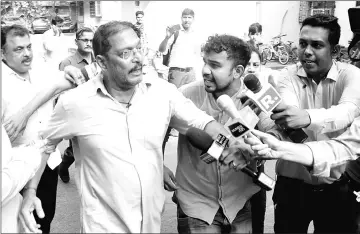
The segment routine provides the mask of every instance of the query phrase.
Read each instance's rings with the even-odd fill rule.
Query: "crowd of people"
[[[20,25],[1,27],[2,77],[2,233],[31,232],[50,233],[52,220],[55,214],[58,176],[65,184],[74,179],[80,198],[80,231],[102,233],[160,233],[161,217],[165,203],[165,190],[174,192],[172,199],[177,207],[177,229],[179,233],[264,233],[264,222],[266,214],[266,190],[258,185],[249,175],[242,172],[243,167],[248,167],[256,173],[264,172],[267,160],[277,160],[276,171],[277,175],[273,198],[275,212],[274,233],[307,233],[311,220],[316,233],[360,233],[360,162],[359,156],[360,69],[352,64],[346,64],[333,59],[339,51],[340,28],[337,17],[321,14],[310,16],[303,21],[299,32],[298,63],[277,71],[262,66],[260,51],[262,27],[259,23],[250,24],[248,37],[242,38],[225,34],[210,35],[204,45],[198,44],[192,24],[195,19],[195,12],[187,7],[182,11],[180,24],[168,26],[156,52],[150,60],[143,23],[144,11],[138,11],[135,15],[137,22],[113,21],[100,25],[96,30],[86,27],[79,28],[75,35],[76,53],[66,57],[58,53],[56,46],[62,33],[53,20],[51,30],[44,33],[44,65],[32,65],[33,53],[29,30]],[[232,135],[226,126],[232,118],[216,101],[223,95],[229,96],[237,110],[257,104],[243,98],[248,91],[243,78],[251,74],[255,75],[263,86],[269,85],[279,92],[282,102],[271,114],[254,108],[259,118],[254,130],[239,139]],[[203,150],[195,147],[186,132],[193,127],[202,130],[215,141],[225,136],[229,141],[216,162],[206,163],[202,159]],[[164,163],[166,143],[171,135],[177,137],[177,155],[167,155],[177,159],[176,175]],[[302,129],[307,135],[306,143],[293,143],[287,129]],[[195,64],[199,57],[203,58],[202,79],[196,79]],[[70,143],[63,153],[59,151],[58,144],[65,140]],[[69,168],[75,161],[75,178],[69,178]],[[168,69],[167,78],[163,76],[164,65]],[[144,69],[148,65],[154,69]]]

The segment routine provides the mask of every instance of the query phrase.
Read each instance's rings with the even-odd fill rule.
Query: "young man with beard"
[[[2,108],[3,112],[2,119],[5,128],[10,138],[12,146],[16,147],[24,144],[28,144],[39,139],[39,132],[43,124],[50,116],[52,110],[52,106],[49,100],[55,95],[63,91],[74,87],[69,81],[63,78],[63,73],[39,64],[32,68],[33,55],[32,46],[28,30],[19,25],[1,27],[2,75]],[[54,216],[56,204],[57,172],[46,165],[45,171],[42,177],[36,178],[37,182],[41,181],[37,190],[27,185],[24,189],[23,195],[32,194],[36,194],[40,198],[44,208],[45,217],[36,218],[41,227],[43,233],[50,233],[50,224]]]
[[[182,23],[175,30],[174,26],[166,28],[166,36],[159,46],[159,51],[167,55],[168,48],[172,47],[171,51],[168,65],[169,69],[168,81],[173,84],[178,88],[185,84],[192,82],[196,80],[193,65],[197,63],[197,62],[200,57],[201,47],[196,34],[192,27],[194,19],[194,11],[187,8],[183,10],[181,19]]]
[[[151,77],[143,80],[142,64],[143,58],[139,32],[130,22],[112,21],[100,26],[95,33],[93,43],[94,55],[103,72],[93,79],[61,96],[45,129],[40,135],[48,141],[48,146],[52,147],[57,144],[63,139],[73,139],[73,146],[76,166],[77,184],[81,202],[81,232],[144,233],[160,233],[161,212],[164,207],[162,142],[167,128],[171,119],[174,127],[182,133],[186,132],[188,128],[193,127],[203,129],[215,139],[219,133],[227,134],[226,129],[211,117],[200,110],[189,100],[184,97],[175,87],[162,80]],[[41,212],[41,206],[33,193],[32,196],[25,197],[21,216],[30,230],[34,230],[36,224],[31,221],[30,211],[36,208],[36,212]],[[241,156],[231,151],[225,151],[222,156]],[[37,184],[33,182],[32,187],[36,188]],[[242,159],[232,158],[237,162]]]
[[[300,64],[288,67],[280,78],[278,84],[278,89],[287,108],[279,109],[271,117],[276,123],[284,128],[303,128],[308,136],[307,142],[331,139],[338,136],[347,129],[360,112],[360,82],[358,69],[352,65],[336,62],[333,58],[339,51],[340,26],[336,17],[320,14],[308,18],[303,21],[301,29],[298,48]],[[351,227],[346,222],[350,220],[346,198],[347,190],[344,181],[338,180],[345,170],[346,164],[337,165],[331,172],[331,178],[321,178],[313,176],[307,168],[300,164],[283,160],[279,160],[276,166],[277,179],[273,197],[275,208],[275,222],[274,229],[276,233],[307,233],[310,221],[314,223],[315,232],[334,233],[342,233],[351,232]],[[324,157],[328,156],[324,150]]]
[[[92,29],[84,27],[77,30],[75,42],[78,48],[75,54],[65,59],[60,63],[59,68],[62,72],[66,66],[71,65],[80,69],[86,66],[95,62],[95,59],[93,55],[92,44],[94,33]],[[68,169],[74,161],[73,151],[72,146],[71,139],[69,142],[69,147],[65,150],[63,155],[61,164],[60,164],[58,169],[59,175],[61,179],[64,183],[68,183],[70,179],[69,173]]]
[[[178,147],[178,162],[176,172],[176,185],[172,184],[174,180],[172,173],[168,168],[164,167],[164,176],[165,186],[169,189],[176,190],[173,198],[177,203],[178,233],[252,233],[252,218],[250,198],[259,191],[259,187],[253,183],[252,178],[245,174],[227,167],[222,167],[219,162],[207,164],[200,159],[201,151],[193,147],[183,134],[179,134]],[[239,38],[229,35],[210,36],[204,47],[204,65],[202,70],[203,80],[194,82],[183,86],[179,90],[199,108],[215,118],[221,124],[225,125],[230,118],[217,104],[216,99],[223,94],[230,96],[238,109],[243,108],[239,97],[245,88],[241,78],[250,59],[251,51],[250,46]],[[258,125],[260,130],[272,132],[279,137],[279,133],[275,128],[273,121],[267,115],[261,115],[261,120]]]

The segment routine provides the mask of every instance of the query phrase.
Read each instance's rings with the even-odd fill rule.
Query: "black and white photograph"
[[[1,0],[1,119],[2,125],[1,150],[1,233],[214,233],[223,234],[246,233],[342,233],[360,234],[360,1],[5,1]]]

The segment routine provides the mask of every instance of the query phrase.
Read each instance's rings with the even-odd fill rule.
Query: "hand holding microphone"
[[[238,141],[234,143],[233,147],[228,148],[228,139],[221,134],[220,133],[216,141],[212,140],[211,136],[204,131],[196,128],[190,128],[186,133],[186,137],[193,146],[203,151],[203,154],[199,157],[208,164],[218,160],[224,164],[227,164],[235,170],[240,170],[252,178],[253,178],[254,183],[268,191],[274,188],[275,184],[275,181],[264,173],[255,171],[248,166],[247,161],[241,151],[243,144]],[[215,145],[223,150],[216,151],[216,154],[210,149]],[[226,151],[223,153],[224,149]]]
[[[293,142],[298,143],[302,143],[306,140],[308,136],[306,134],[301,128],[306,126],[309,124],[303,124],[304,119],[305,121],[309,119],[308,115],[306,116],[307,112],[293,106],[288,106],[283,103],[280,95],[272,85],[268,84],[262,86],[259,79],[253,74],[249,74],[244,77],[244,82],[245,86],[250,90],[245,93],[262,111],[268,114],[275,113],[271,115],[272,119],[276,121],[274,122],[282,127],[285,127],[284,131]],[[302,124],[298,124],[300,121]]]

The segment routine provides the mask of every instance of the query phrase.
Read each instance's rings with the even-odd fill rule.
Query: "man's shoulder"
[[[62,60],[60,64],[68,65],[72,65],[74,64],[76,60],[76,56],[75,55],[71,55]]]
[[[61,93],[61,98],[64,105],[67,106],[81,105],[81,103],[86,102],[86,103],[91,102],[89,98],[96,96],[97,92],[96,83],[95,85],[95,80],[89,80],[89,81],[77,87],[70,90],[66,91],[62,94]]]
[[[358,77],[360,73],[360,69],[357,67],[351,64],[347,63],[340,62],[336,62],[337,67],[339,72],[345,72],[347,76],[348,75],[351,76],[356,76]]]
[[[185,96],[190,97],[196,95],[200,95],[204,93],[205,93],[204,83],[203,80],[196,80],[196,81],[186,84],[179,88],[179,91],[183,93]]]

